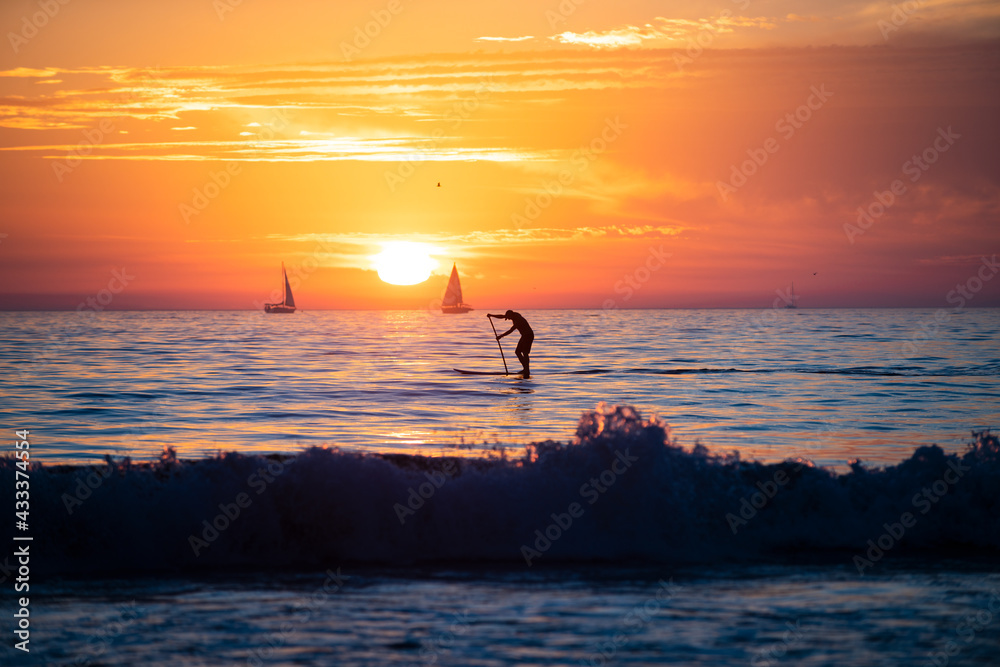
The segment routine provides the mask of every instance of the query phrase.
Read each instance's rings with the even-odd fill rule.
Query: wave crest
[[[643,417],[630,406],[601,407],[582,416],[571,443],[541,442],[528,446],[522,456],[481,459],[349,453],[319,446],[292,456],[259,456],[229,453],[202,460],[178,460],[171,449],[152,464],[108,459],[104,466],[31,466],[31,516],[34,562],[46,573],[216,567],[324,566],[342,562],[402,564],[449,561],[548,563],[591,560],[677,562],[784,558],[810,551],[838,558],[866,553],[889,530],[894,553],[997,554],[1000,544],[1000,441],[988,432],[977,433],[964,454],[948,454],[936,446],[920,448],[898,465],[870,470],[856,462],[845,475],[791,459],[774,465],[742,460],[736,455],[714,455],[700,445],[687,451],[673,443],[667,423]],[[0,459],[3,480],[14,480],[15,460]],[[7,512],[0,524],[14,534],[13,517]]]

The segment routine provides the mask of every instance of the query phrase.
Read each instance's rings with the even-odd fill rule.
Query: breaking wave
[[[583,416],[570,443],[544,442],[530,445],[516,458],[481,459],[349,453],[329,448],[311,448],[293,456],[250,456],[233,452],[202,460],[178,460],[171,449],[153,464],[110,459],[102,466],[33,465],[30,472],[32,564],[44,573],[243,567],[258,568],[316,566],[345,562],[399,565],[438,562],[546,563],[593,561],[682,563],[711,560],[775,560],[806,553],[849,559],[877,545],[894,553],[998,554],[1000,546],[1000,441],[988,432],[978,433],[964,454],[948,454],[936,446],[922,447],[898,465],[870,470],[857,462],[843,475],[800,460],[766,464],[673,445],[666,423],[641,417],[632,407],[600,408]],[[15,460],[0,458],[3,480],[14,480]],[[6,535],[16,533],[9,511],[0,522]]]

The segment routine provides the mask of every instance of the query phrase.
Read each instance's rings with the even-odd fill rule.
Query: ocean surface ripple
[[[99,462],[107,455],[152,460],[167,446],[189,459],[231,450],[249,455],[298,453],[312,446],[332,446],[351,451],[437,455],[461,452],[485,455],[496,445],[521,446],[548,439],[565,439],[569,426],[599,402],[633,405],[645,413],[666,415],[678,442],[770,462],[800,457],[844,471],[851,458],[882,464],[897,464],[918,447],[936,444],[953,453],[963,447],[972,431],[1000,428],[1000,309],[941,310],[798,310],[626,310],[524,311],[535,330],[531,378],[459,375],[451,369],[503,370],[497,346],[482,311],[446,316],[430,311],[306,311],[282,318],[251,312],[0,313],[0,415],[9,428],[32,430],[34,458],[49,462]],[[516,367],[510,338],[504,340],[508,365]]]

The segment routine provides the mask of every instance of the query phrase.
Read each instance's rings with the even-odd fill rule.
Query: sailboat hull
[[[445,314],[462,314],[474,310],[473,308],[465,305],[459,304],[461,305],[442,306],[441,311]]]
[[[290,314],[295,312],[297,308],[279,304],[265,304],[264,309],[266,313],[273,314]]]

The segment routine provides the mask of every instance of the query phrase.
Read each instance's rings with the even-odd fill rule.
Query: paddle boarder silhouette
[[[515,349],[515,355],[522,364],[524,377],[528,377],[530,371],[529,366],[529,356],[534,337],[533,331],[525,318],[520,314],[512,310],[507,310],[503,315],[491,314],[486,315],[491,318],[506,319],[511,321],[512,325],[510,329],[502,334],[497,335],[497,341],[515,331],[520,332],[520,338]]]

